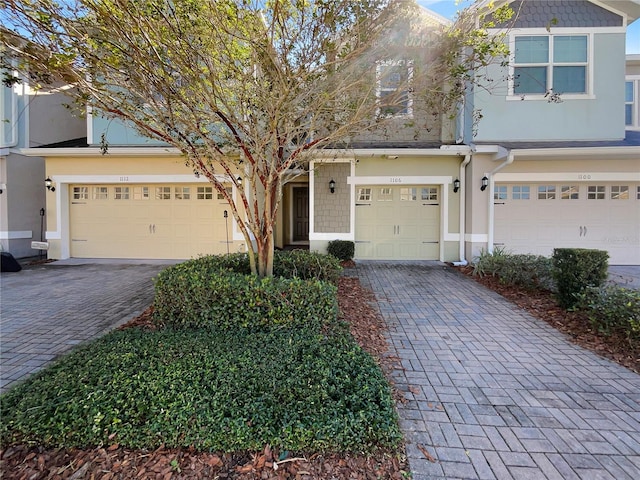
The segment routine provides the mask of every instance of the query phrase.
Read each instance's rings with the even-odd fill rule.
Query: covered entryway
[[[404,260],[438,260],[440,255],[440,186],[410,185],[397,186],[381,185],[358,185],[356,189],[355,208],[355,242],[356,246],[355,257],[359,259]]]
[[[529,253],[551,256],[554,248],[571,247],[600,249],[608,251],[610,256],[609,263],[613,265],[640,265],[640,230],[637,225],[640,214],[640,184],[618,182],[578,183],[550,183],[496,183],[494,195],[495,228],[494,245],[503,247],[513,253]]]
[[[69,185],[70,253],[72,257],[89,258],[136,258],[185,259],[204,254],[227,252],[228,242],[232,241],[232,223],[230,211],[227,219],[224,214],[229,204],[209,185],[198,184],[80,185]]]

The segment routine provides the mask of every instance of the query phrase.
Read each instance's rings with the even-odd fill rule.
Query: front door
[[[308,187],[293,187],[293,242],[304,241],[308,241],[309,237],[309,196]]]

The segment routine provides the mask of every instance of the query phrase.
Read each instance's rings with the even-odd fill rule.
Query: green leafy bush
[[[567,309],[572,308],[578,303],[580,294],[588,287],[598,287],[602,286],[607,277],[608,265],[608,252],[600,250],[573,248],[556,248],[553,254],[553,274],[557,288],[557,298],[560,306]]]
[[[306,250],[296,249],[288,251],[276,251],[274,257],[274,276],[289,278],[298,278],[308,280],[313,280],[324,281],[336,284],[340,276],[342,269],[337,259],[332,256]]]
[[[511,254],[500,248],[496,248],[492,254],[483,250],[474,263],[474,275],[490,275],[498,277],[501,283],[509,285],[516,285],[530,289],[540,289],[552,290],[554,286],[552,275],[552,262],[550,258],[542,256],[529,254]]]
[[[577,307],[586,312],[593,326],[600,332],[606,335],[618,334],[625,336],[633,343],[640,342],[640,291],[613,285],[601,287],[587,287],[579,297]]]
[[[165,269],[155,278],[154,320],[163,326],[194,328],[206,327],[216,330],[239,328],[261,329],[273,326],[294,325],[320,327],[324,324],[334,322],[337,317],[337,306],[336,287],[330,283],[296,278],[289,279],[277,277],[260,279],[252,275],[243,275],[223,270],[217,271],[202,267],[198,259]]]
[[[332,255],[342,261],[352,260],[354,256],[355,252],[355,243],[351,241],[341,240],[334,240],[329,242],[327,249],[328,254]]]
[[[0,397],[0,441],[3,447],[16,441],[54,447],[84,447],[117,443],[127,448],[192,447],[198,450],[241,451],[263,449],[265,444],[296,451],[366,451],[381,447],[396,447],[401,439],[389,386],[372,358],[356,344],[342,324],[322,333],[306,328],[283,328],[260,332],[162,329],[152,332],[135,329],[113,332],[65,357]]]

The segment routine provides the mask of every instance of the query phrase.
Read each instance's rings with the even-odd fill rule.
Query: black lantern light
[[[50,177],[47,177],[45,180],[45,185],[48,190],[53,192],[55,191],[55,187],[53,186],[53,182]]]
[[[333,194],[334,192],[335,194],[335,189],[336,183],[332,178],[329,183],[330,192]]]
[[[459,191],[461,183],[459,179],[457,178],[456,178],[453,183],[453,192],[456,193]]]
[[[485,175],[481,180],[481,191],[483,191],[487,188],[489,180],[487,176]]]

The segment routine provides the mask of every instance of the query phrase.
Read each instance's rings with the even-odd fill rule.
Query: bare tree
[[[145,136],[157,139],[181,150],[186,165],[197,175],[204,175],[226,199],[249,248],[252,271],[259,276],[271,276],[273,270],[274,224],[284,181],[305,171],[314,152],[384,125],[394,116],[385,114],[404,107],[408,89],[422,98],[423,117],[453,114],[474,64],[487,63],[506,54],[502,39],[490,36],[476,23],[477,13],[451,27],[436,27],[413,1],[391,0],[0,0],[2,23],[13,30],[2,32],[3,64],[22,71],[40,84],[64,81],[76,87],[68,90],[78,103],[108,117],[121,119]],[[376,66],[380,60],[412,63],[411,75],[397,78],[383,105],[376,91]],[[230,183],[236,186],[239,200],[235,202],[227,187]],[[5,83],[15,81],[16,76],[6,76]],[[16,34],[26,41],[16,41]]]

